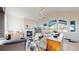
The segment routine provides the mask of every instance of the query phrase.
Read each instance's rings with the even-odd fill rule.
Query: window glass
[[[71,32],[75,32],[76,31],[75,26],[75,21],[70,21],[70,30]]]
[[[53,31],[64,32],[67,32],[67,21],[63,20],[49,20],[48,25],[48,26],[52,32]]]
[[[63,20],[58,20],[58,32],[67,32],[67,21]]]
[[[57,20],[50,20],[48,23],[48,24],[50,31],[58,31],[57,28]]]

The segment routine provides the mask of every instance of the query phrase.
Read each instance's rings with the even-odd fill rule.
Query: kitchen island
[[[62,37],[59,37],[55,38],[52,36],[51,36],[47,38],[47,51],[61,51],[62,49]]]
[[[53,40],[50,39],[47,39],[47,51],[61,51],[61,42],[60,42],[56,40],[51,39]]]

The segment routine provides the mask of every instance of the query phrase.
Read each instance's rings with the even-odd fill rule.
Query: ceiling
[[[79,11],[79,8],[75,7],[6,7],[5,10],[7,14],[21,16],[22,17],[26,17],[34,19],[40,19],[41,17],[45,17],[45,15],[49,14],[47,13],[60,12],[64,12],[68,11],[73,12]]]

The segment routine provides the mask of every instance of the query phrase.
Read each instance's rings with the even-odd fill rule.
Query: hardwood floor
[[[69,42],[67,40],[63,40],[63,45],[62,43],[63,47],[63,51],[79,51],[79,42],[77,40],[77,43]]]

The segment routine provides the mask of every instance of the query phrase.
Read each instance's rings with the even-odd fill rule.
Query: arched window
[[[48,26],[50,29],[48,30],[53,31],[58,31],[58,26],[57,28],[58,23],[57,25],[57,20],[49,20],[48,22]]]
[[[54,31],[63,32],[67,32],[67,21],[65,20],[49,20],[48,22],[48,26],[50,29],[50,30]]]
[[[67,32],[67,21],[65,20],[58,20],[58,32]]]

